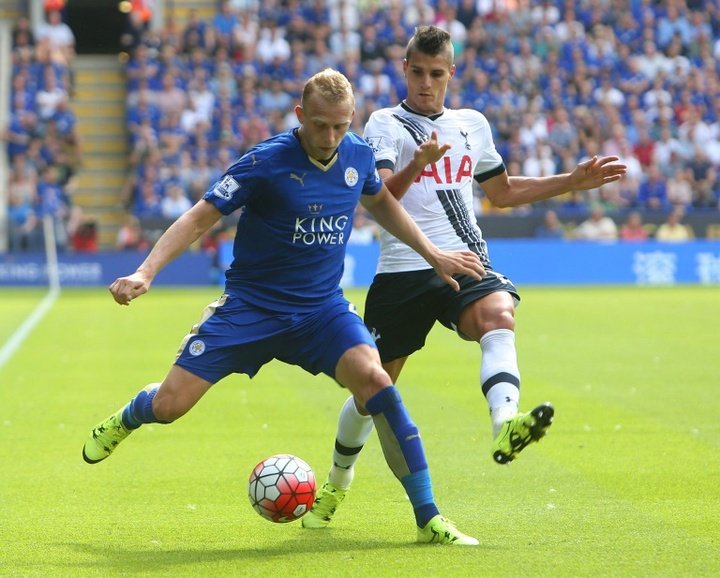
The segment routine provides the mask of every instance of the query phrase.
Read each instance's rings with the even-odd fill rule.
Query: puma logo
[[[307,173],[303,173],[301,177],[298,174],[294,173],[290,173],[290,180],[294,180],[298,181],[304,188],[304,178],[306,174]]]

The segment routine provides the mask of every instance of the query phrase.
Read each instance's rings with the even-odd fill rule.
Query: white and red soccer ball
[[[263,460],[257,464],[250,475],[249,482],[249,498],[252,506],[263,518],[278,523],[285,523],[300,519],[312,506],[315,498],[316,482],[313,470],[305,461],[291,454],[277,454]]]

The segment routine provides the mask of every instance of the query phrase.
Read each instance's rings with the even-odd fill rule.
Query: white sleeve
[[[504,165],[503,159],[496,149],[493,139],[490,125],[485,116],[479,113],[477,124],[474,129],[478,131],[480,135],[481,149],[480,155],[474,169],[474,176],[477,177],[487,173],[492,174],[498,172],[502,172]]]
[[[391,115],[381,110],[371,114],[365,127],[363,135],[366,141],[370,146],[375,154],[376,162],[383,161],[389,161],[396,165],[399,153],[397,131],[397,123],[393,121]]]

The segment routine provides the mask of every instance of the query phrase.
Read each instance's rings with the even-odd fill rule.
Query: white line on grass
[[[0,348],[0,369],[9,360],[18,348],[42,319],[52,306],[60,293],[58,288],[52,287],[35,309],[25,320],[20,326]]]

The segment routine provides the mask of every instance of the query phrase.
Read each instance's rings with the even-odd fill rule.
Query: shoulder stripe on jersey
[[[484,264],[489,263],[489,258],[487,250],[487,244],[476,228],[472,226],[470,216],[459,191],[455,189],[437,190],[438,199],[441,203],[451,225],[460,239],[468,246],[468,248],[479,256]]]
[[[396,114],[391,115],[408,131],[418,146],[420,145],[429,139],[429,135],[424,130],[422,125],[411,119],[403,117]]]
[[[504,163],[489,171],[483,173],[479,173],[474,175],[474,180],[480,184],[485,181],[491,178],[501,174],[507,170]]]

